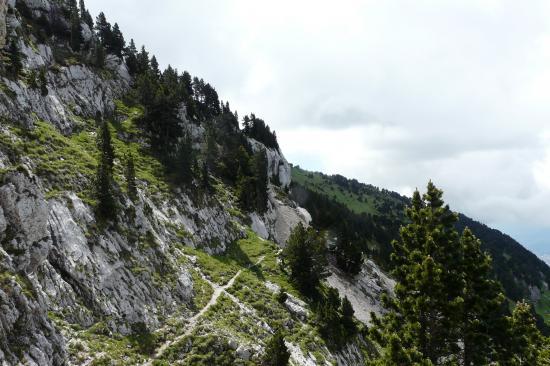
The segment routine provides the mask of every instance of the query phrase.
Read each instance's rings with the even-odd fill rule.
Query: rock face
[[[384,311],[381,301],[381,297],[383,293],[393,294],[393,290],[395,285],[395,281],[387,276],[373,261],[367,260],[362,266],[361,272],[353,278],[349,278],[336,267],[331,267],[331,274],[327,281],[328,284],[338,290],[341,297],[347,296],[354,309],[356,318],[366,324],[370,324],[370,313],[373,312],[380,316]]]
[[[107,72],[99,75],[88,67],[78,64],[59,64],[54,56],[58,51],[45,44],[32,45],[16,35],[22,32],[22,21],[17,17],[18,12],[14,11],[6,15],[6,8],[14,4],[6,4],[6,0],[0,0],[0,46],[6,35],[17,37],[24,68],[36,72],[42,69],[46,70],[47,95],[42,95],[40,88],[31,88],[21,80],[16,82],[3,77],[0,82],[6,87],[0,88],[0,116],[10,121],[16,121],[29,129],[37,119],[50,122],[65,134],[71,133],[82,118],[94,118],[96,114],[109,115],[114,111],[114,101],[122,96],[128,89],[131,79],[125,64],[115,56],[110,55],[106,60]],[[25,0],[25,4],[36,20],[43,15],[51,22],[64,22],[64,16],[59,4],[44,0]],[[39,43],[34,38],[33,43]]]
[[[6,42],[6,20],[7,4],[7,0],[0,0],[0,49],[1,49],[5,46]]]

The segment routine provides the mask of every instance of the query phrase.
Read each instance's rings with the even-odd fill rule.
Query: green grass
[[[389,206],[393,216],[402,216],[402,202],[397,199],[386,194],[381,190],[373,186],[361,184],[361,188],[355,192],[346,187],[342,187],[334,182],[327,176],[317,172],[310,172],[295,166],[292,169],[292,180],[297,183],[315,192],[323,195],[335,201],[344,205],[352,211],[358,214],[365,213],[375,215],[387,214]]]
[[[544,319],[546,324],[550,325],[550,290],[546,290],[541,294],[541,298],[535,306],[535,309],[539,315],[541,315]]]
[[[343,204],[355,213],[364,213],[377,214],[378,212],[375,207],[375,202],[373,198],[365,194],[356,194],[350,191],[345,190],[340,187],[319,174],[305,171],[295,167],[292,168],[292,180],[303,186],[308,188],[317,193],[322,194],[334,199],[335,201]]]
[[[0,133],[0,143],[14,154],[20,157],[27,156],[35,163],[36,167],[34,173],[43,178],[51,185],[48,197],[54,197],[63,191],[70,190],[75,192],[88,203],[94,204],[91,184],[96,172],[99,153],[96,144],[96,128],[94,120],[79,120],[78,124],[82,129],[78,132],[68,136],[64,136],[51,124],[41,121],[36,122],[34,129],[28,130],[13,125],[9,127],[10,136],[6,133]],[[114,170],[114,178],[124,188],[124,173],[125,157],[131,154],[134,158],[137,179],[145,183],[148,191],[152,194],[169,192],[171,188],[167,178],[162,164],[140,141],[144,138],[137,127],[137,121],[144,111],[139,107],[126,107],[121,102],[117,102],[117,112],[128,117],[123,122],[110,125],[112,140],[116,156]]]

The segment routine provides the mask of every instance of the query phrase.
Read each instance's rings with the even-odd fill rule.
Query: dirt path
[[[215,290],[207,304],[196,314],[187,320],[186,331],[182,334],[171,340],[168,340],[159,347],[151,360],[148,361],[143,365],[150,366],[153,360],[160,358],[169,346],[179,341],[190,334],[195,329],[200,318],[207,312],[209,308],[215,304],[222,293],[230,294],[226,293],[226,290],[233,286],[235,280],[239,277],[243,270],[239,270],[225,285],[221,286],[213,282],[197,267],[196,267],[202,278]],[[264,260],[265,256],[261,256],[256,263],[252,264],[247,267],[249,269],[259,265]],[[233,296],[228,296],[233,300]]]

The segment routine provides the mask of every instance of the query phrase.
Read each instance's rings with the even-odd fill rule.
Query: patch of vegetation
[[[537,303],[535,306],[535,309],[538,314],[543,317],[545,323],[550,325],[550,290],[545,290],[545,291],[541,293],[541,298]]]

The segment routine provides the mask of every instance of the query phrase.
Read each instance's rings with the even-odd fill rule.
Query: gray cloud
[[[242,114],[253,112],[261,116],[277,131],[281,145],[289,160],[304,167],[342,174],[406,193],[432,179],[444,188],[451,206],[514,235],[542,255],[550,250],[526,232],[550,233],[550,180],[550,5],[542,0],[524,2],[496,0],[443,2],[434,0],[383,2],[372,0],[317,1],[311,0],[267,2],[248,0],[235,0],[230,2],[163,0],[153,3],[143,0],[87,0],[93,14],[103,9],[111,22],[118,21],[126,36],[146,45],[161,61],[204,78],[216,87],[221,96]]]

